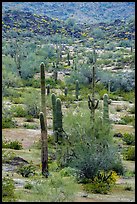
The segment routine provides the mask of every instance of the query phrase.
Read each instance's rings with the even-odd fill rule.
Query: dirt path
[[[35,142],[39,140],[41,136],[41,130],[25,129],[18,128],[14,128],[12,129],[3,129],[2,131],[3,139],[8,139],[12,141],[13,141],[17,140],[22,143],[23,148],[26,149],[30,148],[34,143]],[[47,131],[49,132],[47,133],[52,134],[52,131],[50,130]]]

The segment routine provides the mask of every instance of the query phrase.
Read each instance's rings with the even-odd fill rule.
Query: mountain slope
[[[67,18],[72,17],[78,22],[82,23],[87,22],[91,23],[116,21],[116,19],[125,20],[128,18],[136,16],[135,15],[135,2],[3,2],[2,4],[2,8],[3,12],[4,12],[9,9],[14,10],[16,9],[21,10],[25,12],[30,12],[38,14],[44,14],[49,16],[50,17],[54,18],[58,18],[62,20],[66,20]]]

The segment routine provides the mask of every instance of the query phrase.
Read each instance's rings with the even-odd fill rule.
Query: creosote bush
[[[6,141],[2,141],[2,148],[8,148],[18,150],[23,149],[22,144],[18,141],[17,140],[13,141],[9,141],[5,140]]]
[[[15,187],[13,179],[8,177],[4,177],[3,179],[2,177],[2,201],[5,202],[15,202],[16,198],[15,200]]]

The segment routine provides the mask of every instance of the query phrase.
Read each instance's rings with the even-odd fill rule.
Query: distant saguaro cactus
[[[50,84],[48,84],[47,87],[47,95],[51,94],[50,93]]]
[[[94,96],[95,94],[95,89],[94,91],[95,85],[95,68],[93,65],[93,71],[92,76],[93,74],[92,81],[92,99],[89,94],[88,96],[88,106],[91,112],[91,119],[94,123],[95,115],[95,109],[97,109],[99,102],[99,101],[98,99],[96,103],[96,100]]]
[[[110,122],[109,121],[109,103],[108,94],[104,94],[103,99],[103,121],[106,123]]]
[[[79,82],[80,81],[76,80],[76,88],[75,93],[77,101],[78,100],[79,94]]]
[[[64,93],[66,97],[68,93],[68,88],[66,87],[65,86]]]
[[[53,132],[57,131],[56,130],[56,96],[53,92],[51,96],[52,103],[52,107],[53,113],[52,111],[53,119]]]
[[[109,79],[108,84],[108,94],[110,94],[110,86],[111,84]]]
[[[57,130],[57,134],[58,138],[57,139],[58,143],[61,143],[62,139],[62,132],[63,128],[62,123],[62,110],[61,101],[58,97],[56,100],[56,120]]]
[[[46,177],[48,177],[48,148],[47,131],[47,124],[46,111],[46,107],[45,90],[45,66],[43,62],[42,62],[40,66],[41,76],[41,111],[40,116],[41,132],[41,154],[42,170],[42,174]]]
[[[70,66],[70,55],[68,50],[67,56],[68,66]]]

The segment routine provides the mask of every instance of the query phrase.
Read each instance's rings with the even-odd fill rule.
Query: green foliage
[[[112,139],[112,133],[107,129],[111,128],[107,125],[103,125],[101,118],[96,114],[95,118],[94,129],[96,131],[93,131],[91,123],[89,119],[90,117],[90,113],[88,113],[86,109],[82,109],[82,112],[80,112],[80,108],[77,108],[77,111],[72,111],[71,109],[71,115],[65,116],[64,121],[64,128],[68,135],[69,141],[70,144],[71,142],[71,147],[68,148],[69,154],[68,152],[67,159],[67,165],[78,170],[78,175],[77,173],[78,179],[79,181],[83,182],[84,179],[88,178],[93,178],[99,170],[115,170],[117,173],[122,174],[123,172],[123,167],[118,152],[117,154],[117,149],[114,145]],[[73,121],[72,119],[73,116]]]
[[[40,95],[37,90],[31,89],[33,90],[29,90],[31,91],[27,93],[24,93],[24,103],[26,107],[27,113],[29,115],[33,116],[35,118],[39,118],[40,106]]]
[[[15,157],[15,153],[14,152],[10,152],[12,151],[10,150],[5,149],[7,150],[2,150],[2,161],[3,163],[7,163]]]
[[[25,117],[27,115],[27,111],[26,110],[23,106],[19,105],[12,105],[11,109],[11,113],[12,112],[14,117]]]
[[[74,176],[75,178],[76,174],[76,169],[70,167],[66,167],[62,169],[61,170],[60,172],[61,176],[65,177],[72,176]]]
[[[16,123],[13,119],[13,115],[9,109],[5,107],[3,107],[2,112],[2,128],[15,128],[16,127]]]
[[[122,138],[123,141],[128,145],[135,145],[135,134],[131,133],[124,133],[123,137]]]
[[[17,173],[22,175],[24,177],[29,177],[35,175],[36,167],[35,166],[31,164],[26,164],[28,165],[19,166],[17,170]]]
[[[129,108],[128,112],[131,114],[135,114],[135,105],[133,105],[133,106]]]
[[[15,194],[15,187],[13,179],[8,177],[3,177],[2,180],[2,201],[5,202],[14,202],[16,201]]]
[[[29,182],[27,182],[24,186],[25,189],[29,189],[29,190],[33,188],[33,185]]]
[[[125,160],[128,160],[135,161],[135,146],[130,146],[132,147],[129,147],[125,150],[123,152],[123,156]]]
[[[118,177],[116,173],[117,172],[111,171],[106,172],[104,171],[99,171],[95,177],[88,183],[84,185],[84,189],[89,192],[95,193],[106,194],[110,191],[112,187],[115,183]]]
[[[17,140],[13,141],[9,141],[5,140],[6,141],[2,141],[2,148],[8,148],[18,150],[23,149],[22,144]]]
[[[25,123],[23,125],[24,128],[29,129],[39,129],[39,126],[37,124],[33,124]]]
[[[74,200],[75,198],[76,192],[77,194],[79,190],[79,186],[75,183],[75,181],[73,177],[63,177],[59,172],[55,172],[47,179],[40,179],[36,181],[31,190],[31,197],[27,196],[26,199],[27,201],[44,202],[45,202],[46,199],[46,202],[69,202]]]
[[[127,114],[125,116],[121,117],[121,122],[122,120],[124,124],[129,124],[134,122],[135,120],[135,116],[133,116],[135,115],[131,116]]]

